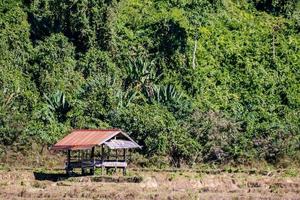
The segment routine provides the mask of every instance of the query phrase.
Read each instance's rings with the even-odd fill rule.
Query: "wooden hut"
[[[81,168],[83,174],[89,173],[94,174],[96,168],[102,168],[101,173],[106,169],[107,170],[110,168],[119,168],[123,169],[123,173],[125,176],[127,164],[126,160],[128,151],[133,148],[142,148],[138,144],[125,133],[118,129],[106,129],[104,130],[75,130],[61,140],[56,143],[52,148],[52,150],[57,151],[63,151],[67,152],[66,168],[65,168],[68,175],[73,172],[74,168]]]

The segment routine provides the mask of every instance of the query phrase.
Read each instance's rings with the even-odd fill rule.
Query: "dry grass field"
[[[47,172],[35,172],[31,170],[12,170],[2,169],[0,172],[0,199],[102,199],[202,199],[300,199],[300,178],[297,170],[289,170],[281,172],[272,171],[267,173],[245,172],[230,172],[226,171],[214,173],[191,171],[177,171],[134,170],[130,170],[128,176],[114,175],[102,177],[98,175],[93,177],[89,176],[82,176],[67,178],[62,175],[55,173],[61,173],[64,171]]]

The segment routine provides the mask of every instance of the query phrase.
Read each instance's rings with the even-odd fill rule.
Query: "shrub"
[[[208,111],[210,112],[202,112],[196,109],[195,111],[186,124],[185,124],[191,135],[199,142],[201,155],[200,153],[198,157],[197,161],[211,161],[221,163],[227,162],[231,160],[236,160],[241,158],[245,156],[245,144],[242,137],[242,130],[239,123],[236,122],[231,119],[227,118],[222,114],[218,112]]]

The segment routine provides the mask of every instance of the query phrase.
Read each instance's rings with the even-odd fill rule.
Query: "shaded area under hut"
[[[131,151],[128,149],[141,148],[138,144],[125,133],[118,129],[107,129],[103,130],[75,130],[61,140],[56,143],[51,149],[54,151],[63,151],[67,152],[66,168],[66,172],[69,176],[75,168],[81,168],[83,174],[94,174],[96,168],[102,168],[101,173],[106,170],[107,171],[111,168],[122,168],[124,176],[126,174],[127,160],[127,154]]]

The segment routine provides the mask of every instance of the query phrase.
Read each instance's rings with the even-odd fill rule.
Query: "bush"
[[[185,125],[194,139],[200,143],[200,153],[197,159],[199,161],[206,161],[213,162],[224,163],[228,162],[232,160],[238,161],[238,160],[246,157],[246,148],[247,143],[243,141],[245,140],[242,134],[242,130],[240,124],[236,122],[231,119],[227,118],[222,114],[217,112],[210,111],[206,112],[202,112],[198,110],[196,110]]]
[[[193,163],[195,155],[196,155],[199,148],[197,142],[187,133],[186,129],[180,127],[173,115],[165,108],[159,105],[148,105],[140,106],[136,105],[134,106],[129,106],[128,108],[119,110],[111,114],[111,120],[113,126],[121,128],[127,132],[132,137],[137,140],[138,143],[143,146],[142,151],[145,154],[149,157],[158,156],[166,156],[170,158],[170,163],[180,168],[181,161],[185,161],[188,163]],[[161,166],[165,164],[157,164]]]

